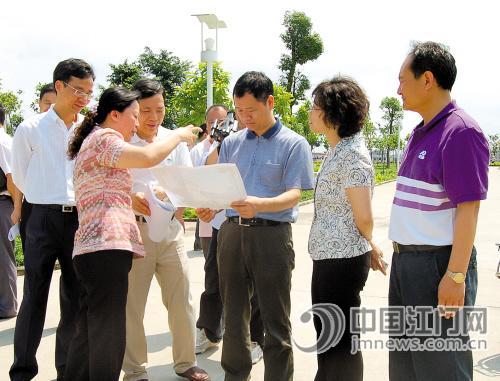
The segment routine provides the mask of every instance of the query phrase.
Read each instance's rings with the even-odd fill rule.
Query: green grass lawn
[[[17,266],[24,266],[24,260],[21,243],[20,237],[18,236],[15,241],[15,255]]]
[[[377,163],[375,165],[374,163],[375,171],[375,184],[379,184],[386,181],[396,179],[397,175],[397,171],[396,164],[392,162],[389,168],[385,164]]]

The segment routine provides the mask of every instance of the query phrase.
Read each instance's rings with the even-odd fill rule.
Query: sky
[[[24,116],[30,115],[29,105],[34,98],[35,85],[39,82],[51,82],[53,69],[59,61],[71,57],[83,58],[94,67],[97,84],[107,86],[106,78],[110,73],[109,65],[135,60],[147,45],[155,52],[164,49],[196,65],[199,61],[201,48],[200,23],[192,14],[215,13],[228,27],[219,31],[218,55],[224,69],[231,73],[231,89],[239,76],[249,70],[263,71],[274,81],[278,81],[280,74],[278,67],[281,54],[287,52],[280,38],[284,30],[282,23],[285,11],[303,11],[311,18],[314,31],[321,35],[325,52],[315,61],[305,64],[302,69],[313,85],[338,74],[349,75],[357,80],[370,97],[372,121],[381,122],[380,102],[385,96],[397,96],[399,69],[410,48],[410,42],[432,40],[447,44],[456,60],[459,73],[451,94],[458,104],[477,120],[486,134],[500,133],[500,79],[498,75],[500,56],[498,45],[500,26],[495,0],[477,0],[473,2],[460,0],[376,1],[362,0],[336,1],[256,0],[252,1],[224,0],[187,0],[179,1],[157,0],[88,0],[84,1],[38,0],[2,1],[0,43],[0,76],[3,90],[22,90]],[[402,134],[408,133],[420,120],[417,114],[405,111]]]

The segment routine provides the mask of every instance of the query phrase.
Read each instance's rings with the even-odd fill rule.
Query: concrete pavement
[[[478,253],[479,287],[476,306],[488,306],[488,334],[480,339],[486,339],[487,349],[474,352],[475,380],[491,380],[493,376],[500,380],[500,336],[496,331],[500,326],[500,280],[495,277],[496,267],[500,256],[496,251],[494,243],[500,241],[500,168],[490,168],[490,187],[488,200],[482,203],[476,241]],[[310,283],[312,264],[307,252],[307,241],[314,207],[310,204],[301,207],[299,221],[293,226],[294,242],[296,253],[296,267],[293,274],[292,297],[292,319],[294,338],[301,346],[313,345],[315,337],[315,332],[311,321],[305,323],[300,320],[300,315],[310,307]],[[160,289],[153,280],[146,310],[145,325],[148,338],[149,361],[148,370],[151,381],[181,380],[173,372],[171,349],[171,338],[167,322],[167,314],[161,302]],[[54,365],[55,332],[59,316],[58,297],[58,284],[60,272],[55,270],[50,293],[47,314],[43,336],[38,352],[39,374],[35,380],[54,380],[56,375]],[[375,219],[375,228],[374,237],[386,254],[386,259],[390,264],[391,244],[387,238],[387,231],[391,205],[396,183],[387,183],[376,188],[373,203]],[[388,279],[378,272],[371,272],[362,295],[362,305],[378,307],[387,305]],[[8,371],[13,359],[13,339],[15,319],[0,320],[0,380],[8,380]],[[365,380],[371,381],[388,380],[388,355],[386,351],[364,351]],[[316,359],[313,353],[305,353],[294,347],[295,371],[295,381],[308,381],[313,380],[316,368]],[[190,251],[190,273],[193,297],[197,306],[204,282],[203,253]],[[221,347],[198,356],[199,365],[208,371],[214,381],[223,380],[223,372],[220,366]],[[252,369],[252,381],[263,381],[263,360]],[[187,248],[193,248],[194,224],[189,223],[185,239]],[[18,279],[19,298],[22,297],[23,276]]]

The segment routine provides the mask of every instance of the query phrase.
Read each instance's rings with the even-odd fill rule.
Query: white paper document
[[[153,186],[149,183],[145,196],[148,201],[151,214],[150,216],[145,216],[145,218],[148,223],[148,228],[149,238],[154,242],[160,242],[168,238],[172,226],[177,221],[173,221],[175,217],[175,207],[169,203],[165,203],[157,198],[153,190]]]
[[[13,241],[17,238],[16,237],[20,235],[20,227],[19,222],[11,227],[8,233],[8,237],[9,241]]]
[[[170,200],[175,207],[209,208],[218,209],[222,209],[229,208],[231,202],[241,200],[246,198],[246,193],[240,173],[235,164],[217,164],[191,168],[191,167],[168,166],[152,168],[151,170],[158,181],[160,186],[164,188]]]

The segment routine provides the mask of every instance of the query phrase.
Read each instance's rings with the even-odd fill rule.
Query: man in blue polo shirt
[[[223,300],[225,328],[221,361],[226,381],[245,381],[250,378],[251,365],[249,323],[251,312],[250,300],[253,293],[257,293],[263,322],[265,329],[264,356],[266,381],[290,381],[293,377],[293,358],[291,342],[290,305],[291,274],[294,267],[294,255],[290,223],[296,222],[301,190],[313,188],[312,154],[307,140],[284,126],[273,114],[274,104],[273,85],[270,79],[261,72],[247,72],[238,79],[233,91],[233,99],[237,116],[248,128],[227,137],[222,144],[218,163],[235,163],[240,171],[248,196],[245,200],[232,203],[226,218],[219,231],[217,252],[221,295]]]
[[[480,201],[486,198],[488,183],[488,143],[477,123],[453,102],[450,94],[457,72],[454,58],[443,45],[432,42],[416,43],[400,69],[398,94],[402,97],[404,109],[418,112],[424,119],[413,131],[407,146],[398,175],[396,192],[391,213],[389,236],[394,243],[394,250],[390,279],[389,306],[441,307],[441,318],[435,313],[436,318],[426,320],[427,316],[417,314],[415,323],[420,327],[432,328],[431,336],[419,337],[420,344],[434,338],[446,339],[450,336],[447,330],[465,316],[456,312],[457,308],[474,305],[477,287],[476,251],[473,247]],[[426,349],[419,351],[391,351],[389,357],[390,379],[397,381],[472,380],[472,350],[453,350],[431,351]],[[404,339],[411,335],[407,332],[402,335],[392,335],[393,338]],[[469,337],[467,333],[459,337],[464,344],[468,343]]]

